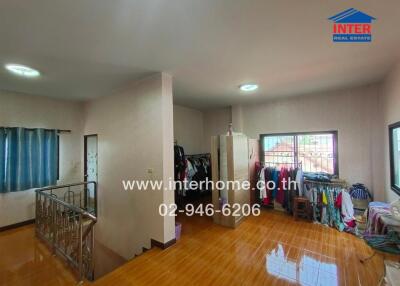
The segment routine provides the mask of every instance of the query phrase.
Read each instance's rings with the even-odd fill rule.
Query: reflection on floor
[[[295,260],[288,259],[282,244],[278,244],[276,248],[270,251],[266,256],[266,269],[268,273],[276,277],[278,277],[294,283],[298,282],[302,285],[339,285],[338,280],[338,271],[336,263],[324,262],[314,258],[309,254],[305,253],[298,262]]]
[[[177,217],[183,223],[182,237],[175,245],[164,251],[154,248],[93,283],[84,283],[89,285],[262,285],[377,285],[383,271],[383,257],[398,260],[399,257],[380,254],[363,264],[358,260],[369,255],[373,252],[363,241],[349,234],[339,232],[333,229],[303,221],[295,222],[292,217],[275,211],[263,211],[259,217],[249,217],[235,230],[214,225],[209,217]],[[0,285],[76,285],[76,279],[60,259],[53,257],[47,247],[35,238],[33,225],[0,233]]]
[[[51,255],[47,246],[35,238],[34,229],[33,225],[31,225],[12,230],[0,232],[0,285],[5,286],[14,286],[39,285],[44,286],[49,285],[76,285],[76,279],[67,266],[59,259]]]
[[[177,220],[183,223],[181,240],[174,246],[166,250],[153,249],[149,251],[95,282],[95,285],[297,285],[377,285],[383,271],[383,259],[399,259],[394,256],[379,254],[363,264],[358,260],[372,254],[372,250],[361,240],[350,234],[338,232],[334,229],[303,221],[294,221],[292,217],[276,211],[263,211],[259,217],[249,217],[235,230],[229,229],[215,225],[208,217],[179,217]]]

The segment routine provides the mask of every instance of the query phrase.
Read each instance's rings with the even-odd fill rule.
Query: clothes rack
[[[200,154],[191,154],[185,155],[185,158],[192,158],[207,157],[211,157],[211,154],[209,153],[202,153]]]
[[[305,191],[305,195],[311,203],[312,207],[314,221],[332,227],[336,228],[340,231],[344,230],[348,232],[356,233],[357,231],[355,227],[354,213],[350,196],[347,190],[348,183],[343,180],[329,181],[324,181],[304,180]]]
[[[335,187],[339,187],[346,188],[348,187],[348,183],[345,181],[344,180],[338,181],[325,182],[321,181],[305,180],[304,179],[304,183],[308,184],[319,185],[330,186]]]

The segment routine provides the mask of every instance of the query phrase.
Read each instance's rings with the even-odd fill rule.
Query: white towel
[[[350,194],[346,191],[342,190],[341,195],[342,193],[342,205],[341,210],[343,217],[344,222],[348,222],[354,220],[354,210],[353,205]]]
[[[265,176],[265,167],[263,167],[260,173],[259,184],[260,188],[261,186],[260,193],[260,199],[263,199],[267,197],[266,187]]]

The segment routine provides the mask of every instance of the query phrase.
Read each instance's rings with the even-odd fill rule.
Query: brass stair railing
[[[47,187],[36,190],[36,235],[47,243],[54,253],[65,259],[79,275],[80,282],[85,278],[89,280],[94,280],[94,226],[97,221],[97,184],[93,181],[74,184]]]

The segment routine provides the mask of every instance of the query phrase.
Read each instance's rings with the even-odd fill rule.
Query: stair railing
[[[36,217],[35,221],[36,227],[35,231],[37,236],[48,244],[54,253],[65,259],[79,275],[79,281],[83,281],[84,278],[94,281],[94,226],[97,221],[97,183],[93,181],[79,183],[41,188],[36,190]],[[79,203],[75,203],[75,197],[79,197]],[[82,202],[82,193],[83,191],[84,201]]]

